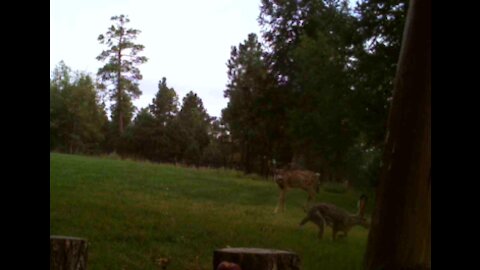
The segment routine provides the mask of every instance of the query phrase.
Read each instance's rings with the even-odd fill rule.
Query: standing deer
[[[285,206],[285,196],[288,189],[294,188],[298,188],[302,189],[308,193],[308,198],[305,207],[306,210],[311,201],[315,198],[315,196],[319,191],[320,180],[319,179],[320,174],[311,171],[303,170],[294,170],[274,169],[274,180],[277,184],[281,191],[280,192],[279,202],[274,212],[277,213],[280,208],[283,213]]]

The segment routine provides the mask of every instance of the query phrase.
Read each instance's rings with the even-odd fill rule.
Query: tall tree
[[[98,40],[101,44],[105,44],[108,48],[101,53],[97,58],[100,62],[108,61],[105,65],[98,70],[98,75],[100,77],[104,87],[106,87],[104,83],[109,82],[113,86],[109,89],[111,99],[115,102],[112,111],[112,119],[118,122],[118,126],[119,136],[123,133],[125,127],[131,120],[131,114],[128,112],[132,110],[131,98],[136,98],[142,94],[138,86],[138,81],[143,78],[137,65],[147,62],[147,57],[137,55],[144,50],[144,46],[133,42],[141,31],[139,30],[125,27],[131,21],[124,15],[110,17],[116,23],[108,29],[105,35],[99,35]]]
[[[211,119],[203,106],[202,100],[193,91],[189,91],[183,99],[182,106],[176,118],[176,122],[173,126],[177,127],[176,134],[178,139],[177,142],[181,147],[182,159],[188,164],[200,165],[202,154],[204,149],[209,143],[209,136],[208,132]]]
[[[292,147],[294,162],[321,171],[326,175],[327,170],[335,178],[340,178],[348,163],[346,154],[354,145],[357,134],[352,123],[350,108],[351,97],[351,77],[349,73],[351,62],[352,48],[355,41],[352,37],[355,30],[355,19],[350,12],[347,0],[289,0],[283,1],[263,0],[259,21],[263,30],[263,36],[269,49],[267,58],[270,68],[276,79],[278,92],[283,98],[288,118],[285,122]]]
[[[273,79],[270,75],[264,58],[264,54],[260,44],[255,34],[249,34],[247,39],[237,47],[232,47],[231,52],[231,56],[227,63],[229,80],[227,88],[224,92],[224,96],[229,99],[228,105],[222,112],[222,117],[229,127],[232,134],[232,138],[240,144],[242,165],[245,172],[250,174],[254,169],[255,162],[260,167],[266,168],[266,156],[270,157],[273,146],[273,136],[278,129],[273,124],[281,115],[275,115],[276,110],[275,97],[272,91],[273,85]]]
[[[350,114],[351,81],[349,76],[350,48],[352,44],[353,19],[343,1],[333,1],[324,5],[321,13],[313,12],[308,16],[309,20],[308,28],[303,28],[302,34],[298,38],[298,45],[293,49],[292,54],[294,75],[292,97],[292,106],[289,112],[289,124],[291,136],[294,141],[296,155],[307,156],[304,163],[310,167],[321,170],[325,175],[329,174],[336,179],[342,178],[346,168],[346,154],[351,149],[357,135],[355,129],[353,129]]]
[[[175,162],[175,156],[178,156],[176,149],[178,149],[178,145],[176,145],[175,132],[175,126],[173,122],[174,118],[178,112],[178,97],[174,89],[167,86],[167,82],[165,77],[163,77],[158,86],[158,92],[149,107],[150,111],[155,119],[154,132],[151,139],[153,142],[155,155],[154,153],[155,160],[170,162]]]
[[[357,30],[355,34],[356,41],[354,51],[354,58],[352,72],[355,101],[351,106],[354,111],[355,121],[359,128],[365,135],[365,143],[370,147],[383,148],[387,117],[391,99],[395,74],[400,51],[403,29],[408,7],[408,0],[370,0],[358,2],[355,10],[358,18],[355,24]]]
[[[300,42],[300,36],[305,35],[312,36],[317,34],[319,30],[323,31],[329,34],[335,32],[338,24],[335,20],[337,14],[346,12],[348,9],[348,1],[342,0],[287,0],[283,1],[269,0],[261,0],[260,15],[258,20],[262,29],[262,35],[269,49],[268,61],[279,84],[293,88],[292,84],[295,79],[293,62],[293,52]]]
[[[381,179],[377,190],[375,207],[372,219],[372,226],[369,236],[366,254],[365,266],[366,270],[383,269],[431,269],[431,0],[411,0],[406,21],[402,44],[394,86],[393,98],[388,121]]]

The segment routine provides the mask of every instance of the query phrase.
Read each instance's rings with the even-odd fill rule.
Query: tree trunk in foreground
[[[62,236],[50,236],[50,270],[86,270],[87,268],[88,249],[87,240],[79,238]]]
[[[365,258],[365,270],[391,269],[431,269],[431,0],[411,0],[404,30],[402,45],[394,87],[393,98],[389,116],[381,176],[376,195],[376,200]]]
[[[213,269],[216,270],[218,265],[223,261],[231,262],[239,265],[242,270],[300,270],[300,259],[298,255],[294,253],[280,250],[275,250],[255,248],[226,248],[214,250]]]

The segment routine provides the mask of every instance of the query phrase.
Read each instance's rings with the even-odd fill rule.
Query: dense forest
[[[137,83],[142,79],[140,68],[149,59],[141,55],[144,46],[133,42],[140,31],[128,27],[128,18],[124,15],[112,17],[113,24],[106,33],[99,36],[98,41],[107,47],[96,59],[106,64],[94,75],[74,71],[63,62],[58,63],[50,78],[50,149],[54,151],[97,155],[115,153],[123,157],[146,159],[156,162],[180,163],[195,166],[226,167],[267,176],[272,166],[284,166],[291,163],[304,168],[320,172],[326,181],[348,181],[357,186],[377,185],[385,139],[385,130],[408,5],[406,0],[361,0],[354,6],[343,0],[261,0],[258,22],[262,28],[261,37],[252,33],[236,46],[232,46],[230,58],[226,59],[228,82],[225,89],[219,89],[229,101],[220,118],[211,117],[204,107],[201,97],[191,90],[181,100],[174,88],[167,84],[167,78],[159,78],[158,91],[150,104],[144,108],[135,108],[131,101],[142,94]],[[105,98],[110,98],[110,108],[106,107]]]

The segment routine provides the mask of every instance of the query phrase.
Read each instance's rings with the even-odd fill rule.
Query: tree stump
[[[218,265],[223,261],[231,262],[240,265],[242,270],[300,270],[300,257],[295,253],[286,251],[278,250],[255,248],[224,248],[222,249],[218,249],[214,251],[213,265],[213,269],[216,270]]]
[[[80,238],[64,236],[50,236],[50,270],[87,270],[87,240]]]

